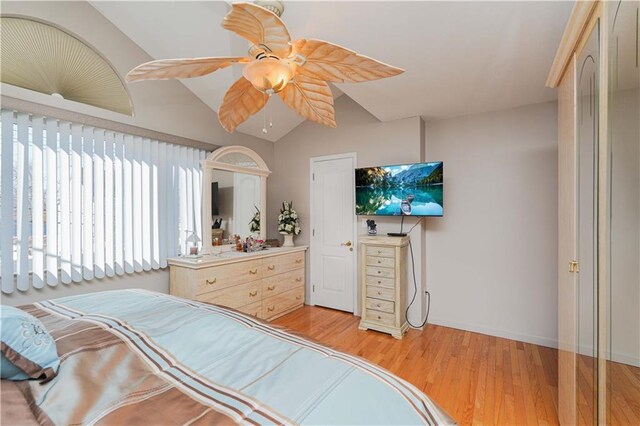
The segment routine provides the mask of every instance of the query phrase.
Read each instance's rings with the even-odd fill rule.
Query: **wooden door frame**
[[[314,169],[315,163],[326,161],[344,159],[351,159],[354,171],[357,165],[357,152],[344,153],[313,157],[310,158],[309,177],[310,213],[311,235],[309,241],[309,257],[310,255],[309,270],[310,284],[311,288],[309,301],[311,306],[315,306],[315,293],[313,290],[314,282],[314,263],[313,258],[315,237],[313,231],[316,218],[314,211]],[[358,225],[358,218],[355,214],[355,171],[352,175],[353,192],[353,233],[351,241],[353,242],[353,269],[353,290],[352,294],[353,300],[353,314],[358,316],[360,313],[358,275],[358,253],[359,249],[357,225]]]

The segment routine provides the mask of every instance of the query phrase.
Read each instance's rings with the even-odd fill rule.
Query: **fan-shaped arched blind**
[[[5,16],[1,17],[1,51],[2,65],[1,82],[47,94],[58,93],[66,99],[133,116],[133,108],[129,95],[122,81],[111,65],[95,50],[80,40],[55,26],[27,18]]]

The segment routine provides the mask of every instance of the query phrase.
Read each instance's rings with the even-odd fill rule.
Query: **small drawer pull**
[[[377,253],[380,254],[383,252],[380,250],[378,250]]]
[[[381,304],[379,303],[375,305],[379,308],[381,307]]]
[[[275,265],[270,265],[272,266],[268,266],[267,269],[271,271],[275,270]]]
[[[381,261],[379,260],[376,262],[379,264],[381,264]]]
[[[275,288],[275,286],[268,286],[267,289],[269,291],[273,291]]]
[[[382,292],[380,291],[376,292],[379,294],[377,295],[382,295]]]
[[[272,307],[268,307],[267,310],[270,312],[274,311],[275,307],[276,306],[270,306]]]
[[[377,274],[381,274],[381,270],[376,271],[379,273]]]
[[[257,311],[252,314],[252,315],[257,317],[258,316],[258,312]]]
[[[380,320],[381,320],[381,316],[377,316],[377,319]]]
[[[302,260],[304,259],[297,259],[296,258],[295,263],[298,264],[302,263]]]
[[[296,300],[301,300],[301,296],[296,296]]]
[[[255,275],[256,275],[258,271],[257,268],[256,269],[250,270],[249,271],[250,274]]]
[[[302,280],[302,278],[298,277],[298,279],[297,277],[295,281],[297,282],[301,282]]]
[[[252,297],[253,297],[257,296],[257,292],[258,294],[257,290],[255,290],[250,292],[249,291],[249,296]]]
[[[212,285],[216,283],[217,279],[215,276],[211,281],[207,279],[206,282],[207,285]]]
[[[379,284],[381,284],[381,281],[379,280],[376,282]]]

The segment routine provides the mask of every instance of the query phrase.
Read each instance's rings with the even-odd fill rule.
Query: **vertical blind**
[[[31,114],[2,109],[1,114],[0,187],[1,195],[0,218],[0,275],[2,292],[25,291],[31,286],[38,288],[63,284],[157,269],[167,267],[167,258],[184,251],[184,242],[191,231],[202,237],[201,210],[201,176],[200,161],[205,158],[205,151]]]

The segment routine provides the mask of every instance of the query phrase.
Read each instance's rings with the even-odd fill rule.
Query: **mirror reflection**
[[[611,18],[609,84],[609,130],[611,165],[609,180],[610,200],[610,267],[607,294],[607,391],[607,424],[640,424],[640,341],[640,107],[640,83],[639,50],[640,36],[638,19],[640,6],[637,2],[610,2]]]
[[[232,239],[236,234],[242,238],[259,235],[260,231],[260,224],[259,219],[256,215],[259,211],[261,203],[261,182],[259,176],[220,170],[213,170],[211,186],[211,201],[212,245],[219,245],[225,240]]]

